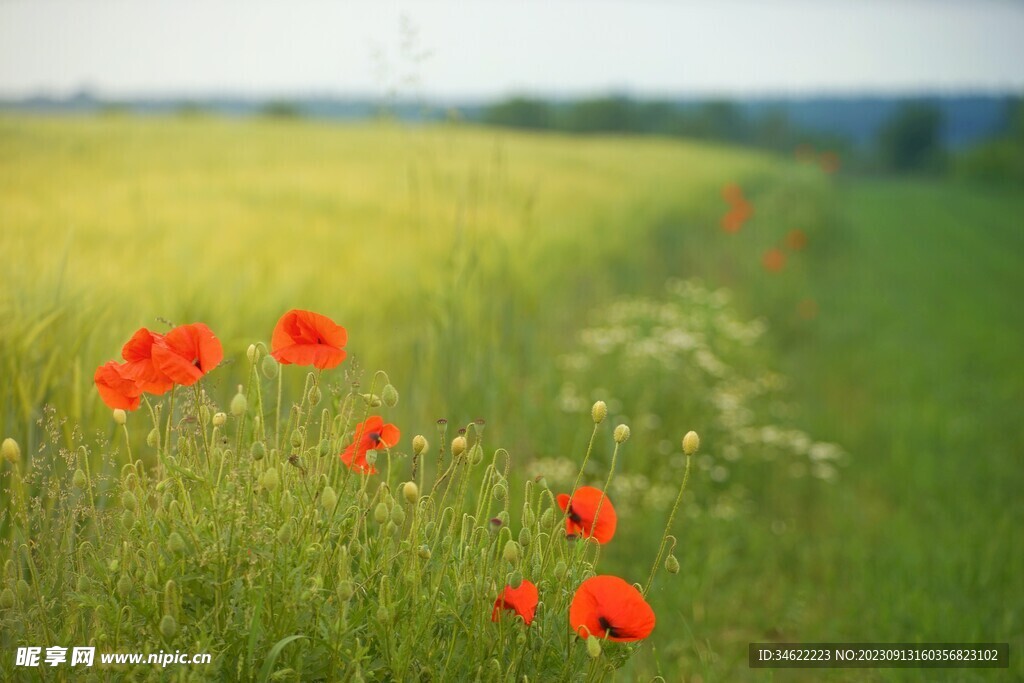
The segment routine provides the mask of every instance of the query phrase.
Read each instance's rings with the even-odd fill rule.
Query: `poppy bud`
[[[519,544],[525,547],[529,545],[532,539],[532,534],[528,527],[523,527],[519,534]]]
[[[285,490],[281,496],[279,503],[280,503],[280,509],[284,517],[290,517],[294,509],[294,498],[288,490]]]
[[[420,455],[423,451],[427,449],[429,444],[425,437],[421,435],[417,435],[413,437],[412,443],[414,455]]]
[[[492,494],[495,500],[501,501],[506,499],[507,495],[507,490],[504,484],[499,483],[494,486],[492,490]]]
[[[514,564],[520,559],[520,546],[515,540],[509,540],[504,547],[503,552],[503,558],[508,562]]]
[[[459,588],[459,598],[462,603],[467,604],[471,603],[473,598],[473,587],[471,583],[464,583]]]
[[[292,530],[290,522],[288,520],[282,524],[277,533],[277,541],[283,545],[288,545],[292,539]]]
[[[300,448],[303,442],[303,433],[297,429],[292,432],[290,439],[290,442],[293,448]]]
[[[269,467],[263,474],[261,478],[261,485],[269,492],[275,491],[279,484],[279,475],[276,467]]]
[[[17,596],[20,601],[25,602],[30,598],[30,587],[26,580],[22,579],[19,579],[16,584],[16,590]]]
[[[147,570],[144,576],[144,582],[146,586],[154,590],[158,588],[158,579],[155,573],[151,569]]]
[[[602,649],[599,639],[595,637],[588,637],[586,640],[586,647],[588,655],[592,658],[597,658],[601,655]]]
[[[502,520],[497,517],[490,519],[488,524],[489,530],[492,534],[498,533],[503,525]]]
[[[451,451],[453,456],[456,457],[461,456],[465,452],[467,444],[466,438],[460,434],[451,441]]]
[[[77,592],[82,593],[87,593],[90,587],[90,581],[86,576],[82,575],[77,578],[76,584],[76,588]]]
[[[519,570],[515,570],[511,575],[509,579],[509,586],[513,589],[517,589],[521,586],[523,579],[522,574]]]
[[[682,448],[685,455],[690,456],[696,453],[699,448],[700,442],[699,435],[694,431],[689,431],[684,437],[682,441]]]
[[[388,407],[395,407],[399,400],[399,395],[395,387],[389,383],[384,386],[381,395],[381,399],[384,405]]]
[[[553,521],[554,517],[554,509],[549,507],[545,509],[541,516],[541,527],[546,528],[550,526]]]
[[[351,599],[354,594],[354,587],[351,581],[343,581],[338,584],[336,592],[340,601],[345,602]]]
[[[205,426],[210,422],[211,416],[210,410],[208,406],[202,405],[199,409],[198,413],[198,417],[200,425]]]
[[[322,399],[322,392],[318,386],[314,385],[308,392],[308,399],[311,406],[317,406]]]
[[[148,434],[146,440],[147,445],[153,448],[158,448],[160,441],[160,433],[158,428],[154,427]]]
[[[15,603],[15,596],[13,591],[8,587],[3,590],[0,594],[0,609],[11,609]]]
[[[238,391],[232,399],[230,405],[230,411],[233,416],[238,417],[242,416],[247,410],[247,399],[245,395],[242,391],[242,386],[239,385]]]
[[[266,448],[263,442],[256,441],[251,445],[250,450],[251,457],[256,461],[261,460],[265,456],[266,452]]]
[[[117,583],[116,590],[121,597],[126,598],[131,594],[133,585],[127,574],[122,574]]]
[[[477,465],[484,459],[483,450],[480,443],[475,443],[470,452],[470,463],[473,465]]]
[[[330,440],[325,438],[321,440],[318,446],[318,454],[321,458],[327,455],[331,452]]]
[[[4,459],[13,464],[20,462],[21,452],[18,443],[12,438],[5,438],[0,447],[0,453]]]
[[[137,507],[137,501],[133,493],[128,490],[126,490],[122,493],[121,500],[122,505],[125,509],[134,511]]]
[[[126,530],[131,529],[134,523],[135,519],[134,513],[130,510],[125,509],[123,512],[121,518],[121,524]]]
[[[332,513],[337,503],[337,494],[331,486],[326,486],[321,495],[321,502],[327,512]]]
[[[272,356],[268,355],[263,358],[261,365],[261,370],[264,376],[268,379],[273,379],[277,377],[279,370],[278,363]]]
[[[249,362],[252,363],[256,360],[258,350],[255,344],[250,344],[246,351],[246,356]]]
[[[419,493],[417,483],[410,481],[404,484],[402,491],[403,496],[409,504],[414,504],[418,501]]]
[[[509,513],[505,510],[501,510],[496,517],[500,525],[508,526],[509,522]]]
[[[377,451],[373,449],[366,451],[365,456],[366,463],[371,466],[375,465],[377,458]]]
[[[176,530],[167,537],[167,549],[174,554],[180,554],[185,552],[186,546],[183,538]]]
[[[424,560],[429,560],[431,556],[431,552],[430,548],[426,545],[422,545],[418,548],[417,553],[420,558]]]
[[[382,502],[377,504],[374,511],[374,518],[378,524],[383,524],[387,521],[388,517],[388,510],[386,504]]]
[[[227,415],[223,412],[218,412],[213,415],[212,419],[214,427],[221,427],[225,425],[227,420]]]
[[[127,417],[125,410],[118,408],[119,409],[114,409],[112,413],[114,422],[118,425],[123,425],[126,423]]]
[[[613,438],[616,443],[620,444],[626,441],[630,436],[630,428],[624,424],[620,424],[615,429],[613,433]]]
[[[404,510],[400,507],[396,506],[391,511],[391,520],[395,525],[400,527],[405,521],[405,514]]]
[[[85,489],[88,483],[87,478],[84,472],[81,468],[75,469],[72,479],[72,483],[75,488],[81,489]]]
[[[606,418],[608,410],[605,402],[599,400],[594,403],[592,407],[592,418],[595,424],[600,424]]]
[[[671,574],[677,574],[680,570],[680,566],[678,561],[675,556],[671,554],[667,556],[665,564],[666,571]]]
[[[178,626],[176,621],[173,616],[169,614],[165,614],[160,621],[159,628],[161,634],[165,639],[169,640],[177,634]]]
[[[386,623],[389,621],[390,617],[389,611],[385,605],[381,605],[377,610],[376,615],[378,622],[382,623]]]
[[[556,579],[560,580],[564,579],[567,573],[567,566],[564,560],[559,560],[556,564],[553,571]]]
[[[365,394],[360,394],[367,406],[372,407],[378,407],[382,405],[380,397],[374,394],[367,393]]]
[[[165,585],[164,589],[163,604],[164,612],[168,614],[176,614],[179,598],[177,585],[174,580],[168,580]]]

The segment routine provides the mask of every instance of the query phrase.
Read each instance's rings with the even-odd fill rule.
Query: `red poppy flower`
[[[320,369],[334,368],[344,360],[346,353],[342,348],[347,342],[347,331],[325,316],[304,310],[293,309],[282,316],[275,327],[272,337],[272,356],[282,364],[312,365]]]
[[[503,591],[495,601],[492,613],[492,621],[498,621],[501,611],[505,609],[514,611],[521,617],[526,625],[530,625],[534,617],[539,598],[538,589],[533,583],[527,580],[523,580],[519,588],[514,589],[510,586],[506,585]]]
[[[135,410],[140,404],[141,390],[135,381],[124,375],[125,365],[110,361],[98,367],[94,375],[94,381],[101,398],[108,407],[115,409]]]
[[[566,524],[566,533],[570,536],[581,535],[585,538],[594,538],[598,543],[603,544],[611,540],[614,535],[617,524],[617,515],[609,498],[596,488],[583,485],[571,496],[564,494],[559,494],[556,499],[561,509],[567,513]],[[600,500],[600,510],[597,509]]]
[[[724,200],[728,203],[734,205],[744,202],[744,198],[742,190],[740,186],[734,183],[729,183],[722,187],[721,193]]]
[[[123,371],[124,376],[134,380],[139,386],[142,392],[158,395],[162,394],[172,388],[174,382],[159,369],[154,362],[152,355],[153,344],[163,344],[163,336],[152,332],[145,328],[140,328],[122,348],[122,357],[126,361]]]
[[[778,272],[782,270],[785,264],[786,257],[784,252],[777,248],[772,248],[765,251],[762,257],[762,264],[765,269],[770,272]]]
[[[223,358],[223,350],[220,342],[208,327],[200,322],[174,328],[160,339],[154,341],[151,347],[152,360],[156,368],[175,384],[190,386],[219,364]]]
[[[795,251],[799,251],[806,247],[808,239],[806,233],[799,229],[793,229],[788,232],[786,238],[786,246]]]
[[[740,198],[730,211],[723,216],[721,223],[722,230],[728,233],[735,233],[739,231],[747,220],[753,215],[753,208],[751,204],[744,199]]]
[[[818,306],[815,300],[811,298],[805,298],[799,302],[797,309],[800,317],[806,320],[810,320],[816,317],[818,313]]]
[[[583,638],[592,636],[622,642],[636,641],[647,637],[653,631],[656,619],[653,610],[636,588],[619,577],[608,575],[598,575],[585,580],[576,591],[569,610],[569,622],[574,631]]]
[[[368,450],[381,448],[385,449],[394,447],[400,441],[400,431],[394,424],[385,424],[381,416],[371,416],[365,421],[356,426],[354,440],[343,452],[340,456],[343,463],[351,469],[357,470],[365,474],[375,474],[379,471],[365,459]]]
[[[820,166],[825,173],[832,174],[838,171],[840,166],[840,159],[838,154],[833,151],[825,151],[820,156]]]

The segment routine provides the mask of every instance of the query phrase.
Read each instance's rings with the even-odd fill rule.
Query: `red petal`
[[[115,361],[110,361],[98,367],[94,375],[94,381],[101,398],[108,407],[116,409],[134,410],[139,407],[141,390],[133,380],[123,376],[123,366]]]

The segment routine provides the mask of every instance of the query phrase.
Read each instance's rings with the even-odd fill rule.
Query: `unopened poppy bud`
[[[0,609],[11,609],[15,603],[15,594],[9,587],[0,592]]]
[[[685,455],[690,456],[696,453],[699,448],[700,442],[699,435],[694,431],[689,431],[684,437],[682,441],[682,448]]]
[[[281,512],[284,517],[290,517],[294,510],[295,502],[294,498],[288,490],[285,490],[281,496],[279,503]]]
[[[521,571],[517,570],[512,572],[509,581],[509,586],[513,589],[517,589],[522,585],[523,577]]]
[[[172,579],[167,581],[164,588],[163,603],[164,612],[170,614],[176,614],[179,598],[177,583]]]
[[[311,387],[308,393],[308,399],[311,406],[317,406],[322,399],[322,392],[318,386],[314,385],[315,386]]]
[[[146,440],[147,445],[152,448],[158,447],[160,442],[160,433],[158,428],[154,427],[148,434]]]
[[[459,588],[459,599],[464,604],[468,604],[472,602],[473,598],[473,585],[470,583],[464,583]]]
[[[321,502],[324,508],[328,513],[333,512],[337,502],[337,494],[331,486],[326,486],[321,495]]]
[[[465,452],[467,445],[466,437],[459,435],[454,438],[451,443],[451,451],[453,456],[456,457],[460,456]]]
[[[272,356],[268,355],[263,358],[261,365],[261,370],[264,376],[268,379],[273,379],[277,377],[279,371],[278,362]]]
[[[340,601],[345,602],[351,599],[354,594],[354,587],[351,581],[343,581],[338,584],[336,591]]]
[[[503,483],[497,483],[492,490],[492,494],[495,500],[500,501],[504,501],[507,497],[507,489]]]
[[[428,448],[428,442],[426,438],[422,435],[417,435],[413,438],[412,443],[414,455],[419,455]]]
[[[399,395],[395,387],[389,383],[384,386],[381,395],[381,399],[384,405],[388,407],[395,407],[399,400]]]
[[[374,518],[378,524],[383,524],[387,521],[389,513],[386,504],[382,502],[377,504],[374,511]]]
[[[620,424],[615,429],[613,433],[613,438],[615,442],[620,444],[626,441],[630,436],[630,428],[624,424]]]
[[[238,391],[232,399],[229,408],[232,415],[236,417],[242,416],[247,410],[247,399],[245,395],[242,391],[242,387],[239,385]]]
[[[144,581],[145,585],[155,590],[159,587],[158,579],[154,571],[150,570],[147,570],[144,576]]]
[[[114,409],[112,413],[114,422],[118,425],[123,425],[126,423],[127,417],[125,410],[118,408]]]
[[[545,509],[541,516],[541,527],[546,528],[550,526],[554,519],[554,509],[549,507]]]
[[[605,402],[599,400],[594,403],[592,407],[592,418],[595,424],[600,424],[606,418],[608,410]]]
[[[126,574],[122,574],[117,583],[116,587],[119,595],[124,598],[128,597],[131,593],[133,587],[132,582]]]
[[[264,442],[256,441],[251,445],[250,449],[250,453],[252,458],[257,461],[262,459],[266,454],[266,448]]]
[[[484,456],[482,447],[479,443],[475,443],[470,452],[470,457],[469,457],[471,465],[477,465],[482,461]]]
[[[75,469],[72,479],[72,483],[75,488],[81,489],[85,489],[88,483],[87,478],[84,472],[81,468]]]
[[[506,510],[502,510],[497,514],[496,519],[499,521],[500,525],[507,526],[509,523],[509,515]]]
[[[287,521],[282,524],[277,533],[277,539],[280,544],[285,545],[289,544],[292,539],[292,529],[290,521]]]
[[[426,545],[422,545],[418,548],[417,553],[420,558],[424,560],[429,560],[431,556],[431,552],[430,548]]]
[[[376,450],[372,449],[366,451],[365,456],[366,463],[369,465],[375,465],[378,456]]]
[[[404,509],[396,505],[391,511],[391,520],[395,525],[400,527],[405,521],[405,513]]]
[[[250,344],[246,351],[246,355],[247,359],[250,363],[254,362],[257,356],[258,350],[256,344]]]
[[[556,579],[560,580],[564,579],[567,573],[567,566],[564,560],[559,560],[556,564],[553,571]]]
[[[137,507],[137,501],[132,491],[126,490],[122,492],[121,501],[123,507],[128,510],[134,511]]]
[[[596,658],[600,657],[602,650],[599,638],[591,636],[586,639],[586,647],[588,655],[592,658]]]
[[[84,575],[80,575],[76,582],[76,588],[77,592],[82,593],[87,593],[90,587],[90,582],[88,578]]]
[[[213,415],[212,419],[214,427],[221,427],[225,425],[227,420],[227,415],[223,412],[218,412]]]
[[[665,564],[666,571],[671,574],[677,574],[680,570],[680,565],[676,557],[671,554],[667,556]]]
[[[388,609],[384,604],[378,607],[376,613],[376,617],[379,623],[387,623],[390,618],[390,614]]]
[[[380,397],[374,394],[369,393],[361,394],[361,395],[366,405],[370,407],[378,407],[382,405]]]
[[[520,546],[515,540],[509,540],[505,545],[503,551],[503,558],[508,562],[513,564],[519,561],[520,553]]]
[[[320,457],[324,457],[330,453],[331,449],[330,440],[325,438],[321,440],[318,446],[318,454]]]
[[[13,464],[20,462],[21,452],[18,443],[12,438],[5,438],[0,446],[0,453],[4,459]]]
[[[519,544],[525,547],[529,545],[532,539],[532,534],[528,527],[523,527],[519,534]]]
[[[408,503],[413,504],[417,502],[419,495],[418,487],[416,483],[412,481],[409,481],[404,484],[402,491],[403,496]]]
[[[502,521],[499,517],[494,517],[489,520],[488,526],[491,533],[494,534],[500,530],[503,525]]]
[[[297,429],[292,432],[290,439],[290,442],[293,448],[300,448],[303,442],[303,433]]]
[[[167,538],[167,549],[174,554],[180,554],[185,552],[186,546],[183,538],[177,531],[173,531]]]
[[[263,474],[261,478],[261,484],[268,492],[272,492],[276,490],[279,484],[279,475],[276,467],[269,467]]]
[[[16,584],[16,593],[19,600],[25,603],[30,597],[30,587],[26,580],[22,579],[19,579]]]
[[[160,632],[163,637],[168,640],[172,639],[177,634],[178,626],[176,621],[173,616],[169,614],[165,614],[162,618],[159,625]]]
[[[211,413],[209,407],[205,405],[201,405],[198,412],[198,417],[200,425],[205,426],[210,422],[211,417]]]

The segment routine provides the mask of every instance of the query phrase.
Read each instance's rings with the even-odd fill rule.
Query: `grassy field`
[[[393,418],[405,434],[430,433],[438,416],[460,423],[487,417],[489,443],[510,448],[518,470],[551,478],[563,459],[579,460],[590,430],[589,402],[608,399],[614,419],[634,426],[620,470],[623,550],[610,546],[601,564],[637,582],[646,578],[667,511],[656,484],[681,474],[672,454],[686,429],[702,431],[705,447],[677,533],[681,573],[652,592],[659,628],[622,676],[674,680],[821,680],[821,673],[750,671],[745,646],[751,641],[1010,641],[1013,651],[1024,645],[1024,554],[1017,539],[1024,516],[1021,467],[1024,316],[1017,297],[1024,288],[1024,198],[938,182],[834,180],[811,168],[735,150],[656,140],[530,136],[489,130],[109,117],[98,119],[0,119],[0,245],[6,263],[0,289],[1,430],[35,453],[43,438],[35,423],[47,403],[73,423],[113,431],[89,380],[94,366],[116,356],[124,337],[160,316],[177,322],[206,321],[224,339],[227,359],[239,364],[249,342],[266,338],[279,313],[294,306],[320,310],[346,325],[360,367],[386,369],[403,397]],[[824,676],[836,680],[1000,680],[1024,674],[1018,659],[1011,672],[852,670]],[[755,208],[754,218],[735,236],[718,230],[725,182],[741,182]],[[760,256],[796,227],[810,239],[776,275],[764,272]],[[634,357],[668,326],[697,337],[696,348]],[[805,451],[836,442],[845,454],[835,469],[815,470]],[[214,380],[221,402],[233,393],[231,369]],[[665,285],[672,279],[700,278],[708,288]],[[594,461],[607,465],[610,449],[599,444]],[[721,285],[733,291],[727,303],[710,293]],[[707,370],[711,352],[726,370]],[[739,401],[743,417],[723,407]]]

